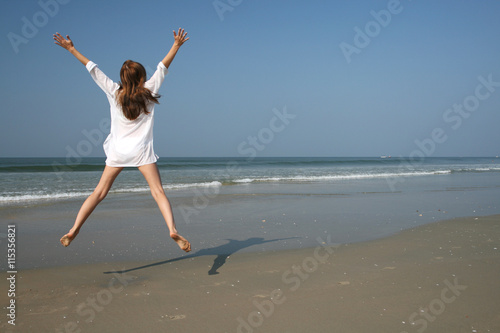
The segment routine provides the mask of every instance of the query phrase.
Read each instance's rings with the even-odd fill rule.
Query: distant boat
[[[379,157],[383,159],[387,158],[391,158],[391,156],[387,156],[384,155],[382,156]]]

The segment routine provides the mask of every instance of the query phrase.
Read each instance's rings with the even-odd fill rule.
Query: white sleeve
[[[107,95],[112,96],[119,87],[119,85],[107,77],[98,67],[94,62],[90,61],[85,65],[90,74],[96,83]]]
[[[155,72],[149,80],[145,83],[145,87],[150,90],[153,94],[157,94],[164,80],[164,79],[168,72],[168,70],[162,62],[160,62],[157,67],[156,71]]]

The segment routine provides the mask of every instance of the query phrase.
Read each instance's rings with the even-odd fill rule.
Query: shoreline
[[[319,235],[325,244],[300,249],[232,254],[228,257],[214,253],[176,260],[120,262],[22,270],[18,272],[17,317],[15,332],[27,332],[36,329],[49,332],[135,332],[139,330],[155,332],[168,330],[183,332],[394,332],[497,332],[500,328],[500,319],[496,310],[500,304],[500,291],[497,285],[500,268],[500,215],[480,217],[457,218],[423,225],[380,239],[328,247],[328,235]],[[9,328],[2,319],[1,327]],[[0,285],[5,290],[5,281]]]
[[[459,189],[445,187],[449,184],[456,184],[455,176],[443,180],[436,190],[428,190],[428,185],[421,180],[407,179],[403,192],[380,191],[381,186],[386,185],[385,180],[339,183],[334,186],[327,184],[311,184],[307,186],[292,184],[239,185],[222,188],[217,193],[188,190],[167,193],[173,207],[174,215],[179,233],[192,243],[193,253],[216,253],[222,251],[230,253],[261,252],[314,247],[317,236],[330,234],[334,243],[353,243],[382,238],[413,227],[451,218],[470,216],[486,216],[499,213],[497,200],[498,188],[484,188],[468,187],[473,180],[467,180],[460,176]],[[19,269],[39,268],[91,263],[163,260],[178,257],[180,253],[178,247],[170,238],[162,216],[150,194],[111,194],[95,210],[76,239],[68,248],[61,247],[59,240],[70,228],[83,200],[70,200],[27,207],[8,208],[0,209],[0,233],[5,233],[9,224],[17,225],[18,261]],[[0,250],[6,250],[0,242]]]

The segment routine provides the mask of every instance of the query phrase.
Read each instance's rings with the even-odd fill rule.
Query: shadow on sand
[[[212,266],[207,275],[215,275],[220,273],[217,270],[225,264],[228,257],[239,250],[253,246],[277,241],[293,239],[299,238],[300,237],[280,238],[281,239],[264,240],[264,238],[255,238],[250,238],[240,241],[241,240],[227,239],[228,243],[215,247],[206,249],[202,249],[194,253],[185,256],[149,264],[147,265],[136,267],[119,271],[114,271],[102,272],[105,274],[117,273],[119,274],[147,268],[196,257],[211,255],[215,255],[216,257]]]

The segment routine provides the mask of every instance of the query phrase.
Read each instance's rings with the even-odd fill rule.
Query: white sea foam
[[[266,182],[306,182],[329,181],[345,180],[368,179],[403,177],[426,176],[449,174],[453,172],[450,170],[438,170],[434,171],[420,171],[410,172],[388,173],[364,173],[342,174],[320,175],[302,176],[304,175],[297,176],[267,177],[235,179],[231,182],[236,183]]]
[[[39,201],[48,200],[55,200],[75,198],[80,197],[84,197],[89,195],[93,192],[71,192],[67,193],[50,193],[41,194],[37,193],[17,195],[7,196],[0,196],[0,203],[15,203]]]
[[[28,203],[51,200],[50,201],[69,199],[89,196],[93,191],[77,191],[48,193],[44,193],[39,191],[37,192],[22,194],[13,194],[0,196],[0,204]],[[215,181],[210,182],[190,183],[172,184],[164,185],[164,188],[169,190],[182,189],[197,187],[207,187],[222,186],[221,182]],[[150,191],[149,187],[142,187],[118,188],[112,189],[109,193],[137,193],[148,192]]]
[[[500,168],[496,168],[492,167],[494,168],[488,167],[489,168],[484,167],[486,168],[482,168],[468,169],[467,171],[471,170],[472,171],[500,171]]]
[[[232,181],[235,183],[250,183],[254,181],[256,179],[248,178],[244,178],[242,179],[238,179]]]

